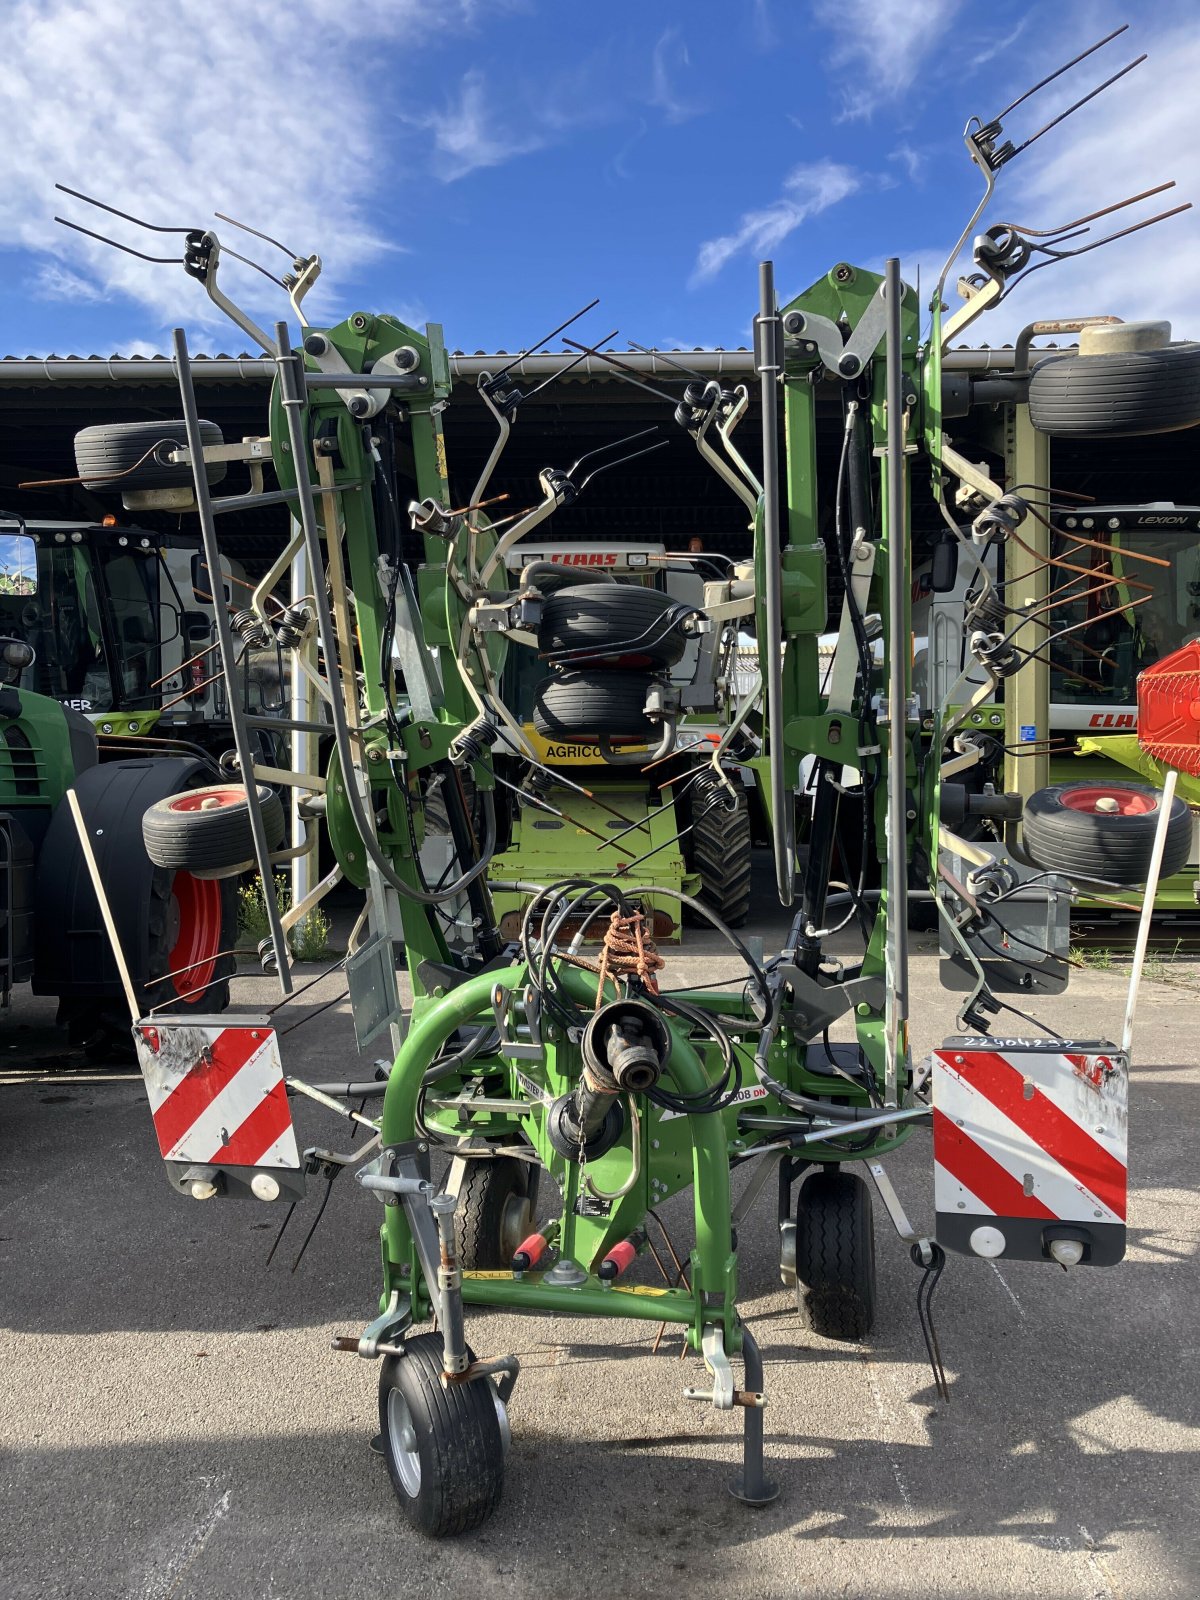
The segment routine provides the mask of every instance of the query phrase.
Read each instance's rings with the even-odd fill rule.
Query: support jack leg
[[[743,1465],[729,1485],[731,1493],[745,1504],[753,1506],[767,1505],[779,1495],[778,1485],[765,1477],[763,1446],[763,1411],[760,1405],[746,1407],[744,1413]],[[743,1327],[743,1356],[745,1368],[744,1382],[746,1391],[761,1392],[763,1385],[763,1366],[758,1346],[750,1330]]]

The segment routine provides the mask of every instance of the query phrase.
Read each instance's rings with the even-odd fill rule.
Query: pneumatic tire
[[[751,903],[752,839],[748,800],[739,780],[734,779],[733,803],[728,789],[718,778],[703,773],[689,785],[691,828],[684,841],[688,864],[700,877],[699,899],[713,910],[728,927],[741,927],[748,919]],[[705,921],[684,907],[684,916],[690,921]]]
[[[1147,882],[1162,793],[1150,785],[1099,780],[1082,783],[1055,785],[1035,791],[1026,803],[1023,833],[1025,852],[1038,867],[1074,879],[1106,882],[1132,888]],[[1183,870],[1190,857],[1193,833],[1191,814],[1184,800],[1174,797],[1160,874],[1165,879]],[[1116,802],[1115,811],[1104,802]]]
[[[1063,438],[1122,438],[1173,431],[1200,424],[1200,344],[1188,341],[1159,348],[1104,354],[1052,357],[1040,362],[1031,374],[1028,395],[1030,421],[1038,431]]]
[[[796,1302],[803,1322],[822,1337],[846,1341],[862,1340],[869,1333],[875,1320],[876,1273],[871,1193],[862,1177],[856,1173],[822,1170],[810,1175],[799,1188],[796,1210]]]
[[[220,877],[236,875],[256,864],[247,790],[241,785],[226,784],[191,790],[165,798],[149,808],[142,818],[142,833],[147,854],[156,865],[190,872],[199,876]],[[281,848],[285,834],[285,820],[280,796],[263,784],[258,789],[268,852]]]
[[[601,735],[613,740],[656,743],[662,730],[645,715],[644,706],[654,680],[646,674],[614,670],[554,672],[538,686],[534,699],[533,718],[534,728],[544,736],[597,744]]]
[[[578,668],[603,662],[617,668],[670,667],[681,661],[688,642],[679,625],[692,610],[659,591],[633,584],[589,583],[560,588],[545,601],[538,636],[539,650],[547,657]]]
[[[532,1230],[533,1216],[529,1164],[508,1155],[467,1161],[467,1171],[460,1185],[454,1221],[459,1264],[466,1271],[508,1270],[516,1251]]]
[[[394,1490],[410,1523],[431,1538],[460,1534],[479,1526],[493,1514],[501,1498],[508,1430],[503,1403],[490,1377],[466,1383],[442,1383],[442,1339],[436,1334],[423,1334],[404,1340],[405,1355],[385,1357],[380,1375],[379,1414],[383,1450]]]
[[[187,446],[186,425],[182,420],[93,425],[77,432],[74,443],[77,471],[86,489],[151,489],[187,487],[193,484],[192,466],[167,462],[167,452]],[[215,446],[224,443],[220,427],[203,419],[199,425],[203,446]],[[207,482],[213,486],[226,476],[226,462],[206,463]]]

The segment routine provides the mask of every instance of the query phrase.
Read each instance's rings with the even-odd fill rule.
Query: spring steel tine
[[[227,214],[215,211],[214,216],[278,248],[294,262],[301,259],[296,252],[289,251],[282,243],[261,231],[235,219]]]
[[[678,402],[676,397],[645,382],[635,374],[633,369],[612,354],[593,347],[583,345],[571,339],[564,339],[564,344],[587,355],[594,356],[619,370],[625,377],[626,381],[652,394],[672,407],[676,406]]]
[[[494,780],[515,793],[526,802],[565,821],[570,825],[593,836],[605,845],[610,840],[604,835],[538,796],[534,795],[515,784],[493,773]]]
[[[1192,202],[1185,202],[1178,206],[1138,222],[1073,250],[1059,251],[1050,246],[1035,246],[1049,258],[1029,268],[1021,275],[1022,281],[1036,271],[1057,261],[1073,258],[1168,219],[1192,208]],[[1068,239],[1076,235],[1066,235]]]
[[[586,353],[579,355],[565,367],[553,372],[531,390],[522,396],[522,403],[532,398],[576,368],[580,363],[586,359]],[[614,338],[619,330],[615,329],[602,337],[606,340]]]
[[[997,123],[1032,96],[1108,43],[1129,29],[1127,22],[1077,55],[1019,96],[995,116],[992,120]]]
[[[1074,230],[1119,210],[1176,187],[1176,180],[1170,180],[1107,206],[1055,228],[1040,230],[1016,224],[1000,223],[995,226],[1003,227],[1028,238],[1048,238]]]
[[[277,277],[259,263],[227,246],[221,246],[222,256],[234,258],[258,271],[279,287],[286,291],[286,285]]]
[[[636,440],[658,432],[657,424],[608,442],[581,456],[567,470],[566,476],[572,478],[579,467],[598,456],[604,455]]]
[[[143,260],[155,264],[167,264],[178,265],[182,263],[184,257],[154,257],[82,226],[68,219],[56,215],[54,220],[58,223],[105,244]]]
[[[508,365],[492,376],[495,379],[504,376],[523,359],[544,347],[550,340],[577,321],[589,311],[599,304],[599,296],[590,302],[536,343],[514,356]],[[568,344],[573,341],[563,341]]]
[[[655,443],[609,462],[605,462],[594,468],[581,480],[578,487],[581,493],[592,480],[602,472],[611,468],[624,465],[635,459],[648,453],[667,447],[669,440],[663,439]]]
[[[628,341],[633,349],[661,360],[687,376],[703,383],[709,382],[704,375],[682,363],[677,361],[662,351],[649,349],[632,340]]]
[[[57,182],[54,187],[60,191],[79,199],[97,208],[119,217],[147,230],[156,232],[186,234],[195,230],[188,227],[171,227],[152,224],[81,192]]]
[[[1147,59],[1147,54],[1143,53],[1051,120],[1012,150],[1006,159],[1010,160],[1021,153],[1076,111],[1088,103]]]

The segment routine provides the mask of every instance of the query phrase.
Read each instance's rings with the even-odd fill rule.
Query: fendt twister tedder
[[[563,579],[561,566],[513,561],[527,536],[603,471],[656,444],[641,435],[540,473],[536,504],[513,512],[488,498],[488,484],[524,398],[509,368],[479,380],[499,428],[494,450],[464,506],[451,502],[441,419],[451,388],[442,332],[363,312],[319,330],[300,311],[320,261],[298,257],[282,280],[304,332],[296,349],[282,320],[267,334],[217,287],[221,245],[211,230],[183,230],[185,268],[278,365],[264,437],[217,447],[198,418],[184,333],[174,335],[183,414],[151,464],[189,484],[211,570],[219,570],[219,516],[246,498],[210,493],[210,460],[270,461],[278,487],[258,486],[258,502],[287,505],[296,533],[232,625],[217,608],[223,669],[232,679],[238,640],[277,641],[312,688],[313,715],[294,724],[330,751],[319,772],[255,767],[252,718],[235,709],[229,784],[176,800],[145,834],[150,852],[188,854],[203,835],[209,870],[274,867],[261,806],[290,785],[311,849],[324,826],[341,874],[367,891],[346,964],[358,1047],[389,1035],[395,1062],[379,1084],[303,1084],[285,1069],[272,1019],[142,1014],[134,1030],[164,1160],[180,1193],[295,1201],[306,1177],[349,1166],[382,1204],[382,1286],[377,1317],[338,1347],[380,1360],[380,1437],[397,1495],[413,1523],[433,1535],[466,1531],[491,1514],[501,1493],[517,1359],[471,1349],[465,1312],[476,1306],[675,1324],[708,1373],[688,1398],[744,1414],[744,1460],[732,1491],[752,1505],[774,1498],[763,1460],[761,1358],[739,1311],[739,1218],[765,1188],[777,1197],[781,1271],[810,1327],[830,1337],[862,1338],[875,1315],[871,1182],[923,1278],[922,1328],[942,1384],[927,1304],[948,1252],[1105,1267],[1125,1251],[1127,1045],[1056,1036],[1023,1009],[1065,987],[1072,879],[1046,863],[1055,819],[1039,808],[1039,862],[1023,844],[1020,800],[970,782],[982,752],[968,714],[1031,658],[989,548],[1020,552],[1022,522],[1047,514],[1048,485],[998,482],[956,450],[942,428],[942,356],[950,341],[1038,266],[1102,243],[1086,230],[1117,203],[1050,233],[1001,224],[976,236],[961,309],[946,316],[944,280],[991,197],[997,171],[1019,152],[995,119],[966,129],[986,190],[935,288],[927,334],[895,259],[882,276],[842,263],[782,308],[764,263],[755,328],[764,430],[759,476],[730,441],[748,394],[689,384],[675,415],[753,514],[754,556],[683,605],[660,588]],[[745,976],[732,988],[667,988],[650,921],[620,868],[637,850],[594,841],[592,875],[504,886],[524,898],[517,938],[501,936],[486,874],[509,805],[533,817],[559,775],[544,768],[500,687],[508,652],[536,651],[551,664],[532,714],[541,733],[596,744],[607,761],[639,771],[671,753],[683,699],[669,672],[691,640],[719,735],[705,780],[712,793],[730,792],[730,757],[752,767],[770,824],[778,900],[797,909],[784,947],[766,957],[698,902]],[[1197,348],[1101,317],[1081,354],[1045,359],[1019,384],[1021,405],[1100,435],[1195,424]],[[911,679],[910,464],[921,457],[960,558],[978,574],[967,601],[969,650],[985,681],[939,708],[914,700]],[[906,899],[914,859],[937,896],[945,981],[964,992],[959,1035],[916,1064],[909,1047]],[[1100,888],[1152,880],[1179,820],[1149,789],[1142,805],[1058,806],[1092,838]],[[287,1095],[308,1094],[345,1116],[360,1093],[383,1100],[367,1143],[351,1155],[297,1150]],[[932,1126],[936,1225],[929,1235],[910,1224],[881,1162],[907,1138]],[[691,1185],[695,1241],[665,1288],[639,1282],[634,1259],[659,1247],[657,1206]],[[817,395],[841,405],[837,477],[817,482]],[[882,888],[833,880],[839,838],[885,864]],[[1194,381],[1137,405],[1139,362],[1167,357]],[[746,633],[757,639],[758,682],[735,695],[728,666]],[[421,854],[434,817],[450,842],[449,869],[431,884]],[[815,789],[807,849],[797,845],[794,815],[802,761]],[[846,964],[826,954],[830,933],[853,924],[863,936],[862,959]],[[817,660],[831,594],[841,608],[837,650],[826,670]],[[265,958],[293,991],[281,920],[274,917]],[[301,555],[310,586],[284,606],[272,592]],[[442,911],[459,900],[471,938],[448,943]],[[1084,586],[1106,581],[1068,552],[1060,565]],[[394,950],[402,938],[412,1001],[402,1007]],[[746,1164],[753,1174],[734,1207],[730,1172]]]

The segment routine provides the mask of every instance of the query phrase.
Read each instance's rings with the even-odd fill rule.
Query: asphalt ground
[[[741,1305],[766,1358],[768,1470],[782,1490],[773,1506],[749,1511],[726,1492],[739,1458],[740,1418],[683,1399],[704,1369],[648,1325],[469,1312],[469,1335],[480,1354],[520,1354],[504,1502],[489,1525],[457,1541],[429,1542],[410,1531],[368,1441],[375,1429],[377,1365],[330,1351],[333,1334],[361,1331],[378,1296],[377,1203],[343,1178],[297,1272],[290,1265],[316,1209],[316,1191],[298,1212],[269,1271],[264,1264],[280,1213],[254,1202],[200,1204],[177,1197],[163,1175],[139,1079],[88,1072],[63,1054],[50,1003],[21,998],[0,1026],[0,1488],[0,1594],[10,1600],[71,1596],[188,1600],[319,1596],[658,1593],[683,1585],[729,1596],[1041,1596],[1164,1600],[1200,1593],[1200,1284],[1195,1266],[1200,1217],[1191,1156],[1200,1103],[1200,986],[1191,967],[1144,987],[1132,1083],[1130,1253],[1110,1271],[951,1259],[938,1293],[937,1322],[952,1398],[937,1401],[914,1308],[919,1275],[877,1204],[879,1303],[876,1331],[861,1347],[825,1341],[801,1328],[792,1292],[780,1286],[771,1192],[741,1228]],[[298,1075],[322,1079],[358,1071],[349,1016],[334,975],[289,1007],[288,1063]],[[1076,1037],[1118,1037],[1125,999],[1118,967],[1077,972],[1068,994],[1037,1007],[1047,1022]],[[920,1055],[954,1031],[955,998],[939,989],[932,938],[915,938],[912,977],[913,1046]],[[933,1222],[929,1136],[918,1133],[889,1165],[914,1221]],[[667,970],[669,982],[700,982],[733,969],[708,937],[695,934]],[[300,1142],[345,1143],[346,1136],[320,1108],[296,1106]],[[235,985],[240,1008],[274,1003],[273,988],[253,977]],[[664,1211],[678,1248],[689,1244],[689,1195]]]

